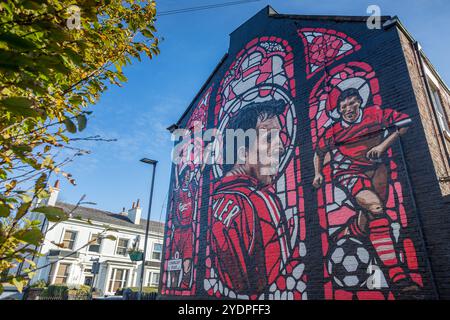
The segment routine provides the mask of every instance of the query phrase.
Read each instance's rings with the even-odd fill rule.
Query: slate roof
[[[141,219],[139,225],[132,223],[126,216],[115,213],[110,212],[87,207],[79,206],[74,210],[75,205],[69,204],[62,202],[58,201],[55,206],[62,208],[66,213],[72,212],[72,217],[80,217],[83,219],[88,219],[94,222],[102,222],[109,225],[114,226],[121,226],[126,227],[133,228],[145,231],[146,227],[147,219]],[[164,233],[164,223],[157,221],[150,220],[149,232],[154,233]]]

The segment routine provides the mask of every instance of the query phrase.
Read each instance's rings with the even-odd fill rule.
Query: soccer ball
[[[328,273],[332,276],[333,280],[339,287],[350,288],[356,288],[364,286],[370,274],[367,271],[369,266],[370,254],[364,246],[362,242],[357,239],[350,237],[346,237],[339,240],[333,250],[330,251],[331,253],[328,260]]]

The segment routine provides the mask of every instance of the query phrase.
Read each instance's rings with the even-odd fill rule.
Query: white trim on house
[[[48,222],[46,238],[41,248],[42,256],[36,259],[37,266],[43,266],[55,261],[55,271],[50,276],[51,265],[39,270],[32,279],[32,283],[41,280],[52,283],[55,281],[60,262],[70,264],[66,283],[73,285],[83,285],[86,277],[92,277],[85,270],[92,269],[93,259],[98,259],[100,264],[99,273],[93,277],[94,287],[101,290],[102,295],[114,295],[109,286],[113,270],[118,268],[128,270],[128,275],[126,286],[138,286],[142,262],[132,262],[128,255],[123,256],[116,254],[119,239],[128,239],[128,250],[132,246],[135,240],[139,237],[138,249],[143,251],[145,234],[142,225],[136,225],[136,228],[119,224],[109,224],[108,226],[114,229],[107,232],[103,235],[113,235],[116,239],[114,240],[103,238],[100,244],[99,252],[89,251],[89,246],[79,249],[88,243],[92,236],[105,230],[105,222],[93,220],[88,221],[71,218],[56,225]],[[163,232],[161,227],[161,232],[150,231],[147,244],[147,262],[161,262],[152,258],[155,243],[163,245]],[[74,250],[64,249],[54,244],[59,244],[63,242],[66,230],[76,232],[73,248],[77,253],[60,261],[61,258]],[[144,284],[147,283],[148,272],[159,273],[159,268],[146,265],[144,275]],[[105,212],[110,218],[115,216]],[[120,217],[122,224],[125,217]],[[80,206],[77,211],[84,210]]]

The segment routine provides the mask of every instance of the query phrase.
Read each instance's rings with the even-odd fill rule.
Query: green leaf
[[[118,72],[116,75],[118,79],[122,82],[127,82],[127,78],[125,76],[122,72]]]
[[[76,133],[77,129],[75,125],[71,119],[67,118],[64,121],[64,123],[68,132],[72,133]]]
[[[45,188],[47,179],[47,175],[46,173],[42,173],[39,178],[36,180],[35,185],[35,190],[40,190]]]
[[[18,209],[16,215],[14,219],[16,221],[20,220],[28,211],[31,205],[31,202],[25,202],[21,204]]]
[[[82,97],[79,95],[75,95],[71,97],[70,97],[68,101],[73,105],[80,105],[83,101]]]
[[[80,132],[82,131],[86,128],[87,120],[86,116],[83,114],[81,114],[76,117],[78,124],[78,129]]]
[[[0,42],[2,42],[7,43],[9,47],[17,49],[21,49],[28,50],[35,48],[36,46],[34,43],[22,37],[10,32],[8,32],[0,34]]]
[[[145,29],[141,31],[142,35],[148,38],[153,38],[154,36],[152,32],[153,31],[147,30],[149,29]]]
[[[114,241],[117,239],[115,236],[111,235],[108,235],[104,238],[106,239]]]
[[[34,102],[27,98],[23,97],[9,97],[11,98],[7,98],[0,100],[0,104],[1,104],[8,109],[21,108],[28,108],[32,106]]]
[[[11,210],[9,206],[5,204],[0,204],[0,217],[5,218],[9,216]]]
[[[67,220],[69,218],[68,214],[65,213],[63,209],[57,207],[51,206],[44,206],[40,207],[37,207],[31,211],[36,212],[44,214],[47,219],[51,222],[59,222]]]
[[[15,114],[19,114],[25,116],[30,116],[35,115],[38,113],[37,112],[29,108],[33,105],[33,101],[25,97],[9,97],[4,99],[0,100],[0,104],[4,107],[9,111]]]
[[[31,228],[33,229],[25,230],[21,230],[15,234],[14,233],[14,237],[17,239],[36,246],[40,244],[43,238],[43,235],[41,231],[37,228]]]

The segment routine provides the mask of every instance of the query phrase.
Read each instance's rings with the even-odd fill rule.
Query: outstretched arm
[[[322,184],[324,180],[322,173],[322,168],[324,153],[319,149],[317,149],[314,155],[314,160],[313,158],[315,175],[313,182],[313,186],[318,189]]]
[[[405,127],[398,129],[387,137],[383,142],[371,149],[367,152],[367,158],[372,159],[376,159],[380,158],[382,154],[386,152],[398,138],[406,133],[408,129],[408,127]]]

